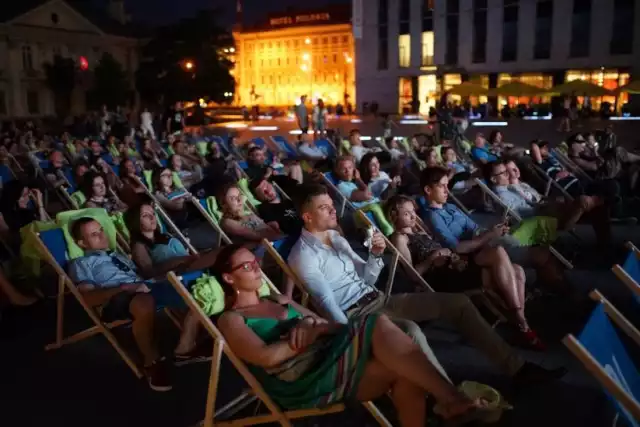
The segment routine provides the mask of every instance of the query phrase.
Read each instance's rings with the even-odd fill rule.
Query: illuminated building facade
[[[488,88],[497,88],[513,80],[545,88],[577,79],[585,80],[613,90],[640,76],[640,0],[353,0],[354,30],[356,44],[358,109],[366,102],[377,101],[382,112],[428,111],[428,107],[434,105],[439,93],[465,81],[470,81]],[[499,105],[525,103],[543,104],[550,101],[549,97],[503,97],[491,101]],[[619,108],[628,100],[628,94],[618,96],[596,97],[588,100],[594,110],[603,102],[608,102]],[[487,102],[486,97],[473,97],[470,103]]]
[[[234,36],[236,45],[234,76],[236,80],[235,104],[239,105],[280,106],[292,106],[301,96],[307,94],[314,102],[321,97],[327,105],[345,104],[345,97],[350,103],[355,103],[354,47],[349,7],[335,7],[320,11],[288,13],[269,17],[266,22],[250,28],[234,28]]]

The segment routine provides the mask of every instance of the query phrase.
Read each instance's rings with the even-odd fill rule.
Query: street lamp
[[[310,43],[311,45],[311,39],[307,37],[305,40],[305,44],[309,45]]]
[[[194,68],[194,63],[191,61],[186,61],[184,64],[185,69],[190,71],[191,70]]]

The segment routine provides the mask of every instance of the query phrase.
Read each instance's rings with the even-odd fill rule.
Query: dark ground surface
[[[209,372],[209,364],[190,365],[174,370],[174,389],[167,393],[155,393],[135,377],[104,338],[99,336],[46,353],[43,346],[53,340],[55,324],[55,303],[51,300],[28,309],[5,311],[0,322],[0,427],[40,426],[44,425],[72,427],[151,426],[185,427],[194,425],[203,418]],[[426,325],[425,331],[437,355],[454,381],[474,380],[489,384],[499,389],[516,408],[505,414],[497,426],[537,427],[572,426],[611,426],[614,415],[611,406],[599,387],[559,341],[566,333],[579,331],[593,306],[586,296],[591,289],[597,288],[635,324],[640,326],[640,311],[626,288],[610,272],[611,262],[603,258],[622,260],[625,251],[615,254],[597,254],[592,247],[593,234],[587,226],[578,226],[578,232],[586,242],[578,245],[569,238],[563,238],[562,252],[566,254],[579,249],[582,254],[576,261],[576,268],[567,274],[582,300],[569,303],[545,298],[528,303],[528,315],[533,327],[538,330],[550,347],[546,353],[522,351],[526,358],[547,367],[566,366],[570,371],[561,381],[539,388],[513,392],[507,378],[490,365],[481,353],[470,347],[446,326],[435,323]],[[375,426],[374,422],[360,405],[353,405],[346,413],[299,423],[295,425],[342,426]],[[223,362],[218,405],[222,405],[236,396],[246,385],[227,360]],[[88,325],[88,320],[79,307],[69,299],[67,306],[67,331],[72,332]],[[168,354],[178,337],[175,328],[165,319],[160,319],[159,333],[162,346]],[[620,247],[625,240],[640,242],[638,227],[615,227],[615,237]],[[379,405],[392,420],[389,402],[383,400]],[[116,335],[127,341],[131,335],[125,328]],[[401,276],[396,281],[396,289],[401,290],[406,282]]]

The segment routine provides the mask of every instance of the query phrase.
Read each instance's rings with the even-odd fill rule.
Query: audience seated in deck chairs
[[[160,150],[157,151],[154,149],[152,140],[145,138],[142,143],[142,152],[140,153],[141,157],[144,162],[144,166],[148,169],[152,169],[156,167],[161,167],[162,165],[160,160],[165,154]]]
[[[203,187],[208,190],[214,189],[214,193],[222,186],[230,182],[236,182],[243,176],[235,161],[231,153],[227,157],[223,156],[221,148],[217,142],[213,141],[209,145],[208,153],[206,156],[207,166],[204,173]]]
[[[67,184],[67,181],[64,174],[65,160],[63,153],[59,151],[52,151],[49,155],[49,166],[43,171],[45,177],[54,189]]]
[[[278,160],[274,155],[272,164],[267,164],[267,159],[265,149],[253,145],[248,151],[247,158],[247,168],[245,171],[250,180],[264,176],[268,179],[272,180],[282,187],[281,183],[286,187],[288,182],[292,182],[303,183],[303,173],[300,165],[296,160],[284,168],[284,171],[275,164]]]
[[[513,262],[503,243],[512,243],[503,238],[509,234],[509,226],[503,222],[483,232],[478,225],[455,205],[448,203],[448,177],[447,170],[440,168],[428,168],[423,171],[421,179],[426,198],[427,204],[423,217],[424,222],[429,225],[435,236],[444,246],[461,255],[466,255],[469,262],[480,268],[486,269],[495,288],[501,289],[501,293],[506,302],[506,309],[511,321],[518,327],[524,340],[534,348],[545,349],[544,345],[529,325],[525,315],[525,284],[526,278],[523,268]],[[522,261],[529,255],[527,249],[510,244],[506,247]]]
[[[188,202],[190,194],[186,189],[175,187],[173,173],[170,168],[158,168],[153,171],[152,182],[154,192],[154,196],[161,206],[167,213],[178,228],[183,229],[188,227],[190,214]]]
[[[368,153],[363,156],[359,166],[359,174],[362,181],[367,187],[372,196],[381,200],[386,200],[396,193],[402,183],[402,178],[398,175],[391,177],[385,171],[381,170],[380,162],[377,157],[377,153]]]
[[[386,218],[382,210],[379,198],[374,196],[367,186],[360,178],[359,173],[356,169],[352,157],[347,156],[337,158],[336,165],[335,176],[338,180],[337,187],[338,191],[357,209],[368,212],[372,212],[377,223],[385,235],[389,235],[394,231]]]
[[[342,323],[327,321],[283,296],[260,297],[258,291],[262,285],[262,277],[258,261],[252,253],[241,246],[233,245],[222,248],[214,269],[227,298],[225,310],[219,317],[217,323],[227,342],[236,355],[253,367],[252,371],[270,396],[285,409],[313,408],[352,399],[367,401],[381,396],[390,390],[402,426],[421,426],[426,424],[426,394],[431,394],[437,402],[433,413],[450,422],[471,421],[482,414],[480,401],[473,402],[459,393],[424,354],[416,344],[384,314],[372,313],[356,317]],[[301,360],[294,372],[286,367]]]
[[[604,203],[611,208],[619,206],[621,199],[621,194],[620,185],[614,180],[610,179],[600,180],[596,180],[590,183],[583,183],[572,173],[565,168],[550,152],[549,143],[545,141],[536,140],[531,142],[531,156],[536,164],[538,164],[542,170],[571,196],[575,199],[583,195],[593,196],[593,201],[598,204]]]
[[[49,218],[45,209],[42,192],[38,188],[26,185],[21,180],[12,180],[3,187],[0,199],[0,211],[5,222],[9,229],[14,233],[18,233],[21,228],[35,221],[45,221]]]
[[[522,156],[525,152],[525,149],[521,147],[516,147],[512,144],[504,142],[502,132],[498,130],[493,130],[490,135],[488,142],[492,152],[496,154],[499,157],[505,157],[514,158]]]
[[[140,203],[140,197],[147,194],[147,190],[142,180],[138,166],[134,161],[127,159],[120,164],[120,180],[122,184],[118,192],[121,199],[127,206],[133,206]]]
[[[542,195],[525,182],[520,181],[520,170],[514,161],[503,162],[499,161],[488,165],[491,177],[492,189],[506,206],[522,218],[529,218],[537,216],[547,216],[557,219],[557,229],[565,231],[573,229],[580,219],[586,216],[592,223],[598,242],[605,247],[611,244],[611,232],[606,207],[598,202],[594,196],[581,195],[573,201],[566,200],[562,198],[554,200],[544,200]],[[503,166],[506,170],[506,176],[503,172]]]
[[[587,147],[587,140],[580,134],[575,134],[567,141],[568,149],[567,157],[571,160],[591,177],[598,180],[614,179],[620,183],[624,189],[626,189],[633,194],[635,192],[640,170],[640,156],[629,152],[622,147],[618,146],[614,146],[606,150],[602,150],[598,153],[596,146]]]
[[[174,154],[169,157],[168,162],[169,167],[173,172],[177,174],[185,189],[190,190],[195,194],[193,187],[200,183],[203,179],[202,168],[197,165],[194,167],[189,166],[183,159],[182,155]]]
[[[85,176],[81,190],[86,197],[86,201],[83,207],[94,208],[104,208],[109,215],[120,212],[124,212],[127,208],[127,205],[122,202],[117,196],[109,191],[109,185],[106,178],[103,174],[92,171]]]
[[[113,322],[119,320],[132,320],[132,329],[134,340],[143,358],[144,372],[150,387],[156,391],[169,391],[172,387],[168,375],[167,363],[162,359],[154,342],[154,333],[156,306],[158,302],[150,290],[157,284],[147,284],[138,274],[135,264],[127,257],[118,253],[112,253],[108,250],[109,246],[108,240],[101,225],[93,219],[84,218],[75,221],[71,226],[71,233],[78,246],[85,251],[85,255],[72,261],[69,267],[69,274],[88,304],[93,307],[101,306],[101,317],[104,322]]]
[[[254,213],[246,208],[244,196],[238,187],[234,184],[228,184],[222,188],[217,197],[217,201],[222,213],[222,217],[220,221],[220,225],[222,229],[233,241],[238,242],[248,243],[255,247],[260,246],[262,239],[273,240],[277,240],[282,236],[282,232],[268,224]]]
[[[141,276],[146,279],[163,278],[170,271],[175,271],[179,274],[194,271],[206,270],[213,266],[216,258],[216,251],[212,250],[202,253],[190,254],[181,241],[170,235],[161,232],[154,209],[149,199],[147,198],[139,204],[129,209],[125,214],[125,221],[130,234],[131,258],[136,265]],[[197,346],[197,333],[199,325],[197,320],[190,311],[184,320],[182,333],[179,341],[174,351],[174,357],[177,362],[182,362],[199,360],[204,357],[200,351],[202,348]],[[210,358],[210,352],[205,356]]]
[[[415,202],[410,198],[402,195],[398,195],[391,198],[386,205],[387,213],[396,231],[389,238],[391,242],[433,289],[439,292],[461,292],[483,288],[491,289],[494,285],[489,270],[483,275],[483,269],[474,263],[469,263],[467,257],[453,252],[449,249],[445,248],[417,226],[417,211]],[[494,289],[495,292],[500,293],[501,289]]]
[[[355,129],[350,131],[349,138],[349,142],[351,146],[350,152],[354,159],[356,164],[360,164],[361,161],[364,156],[369,153],[376,153],[379,157],[379,158],[383,163],[387,163],[391,161],[391,156],[389,153],[385,152],[379,147],[370,148],[363,145],[361,138],[361,134],[359,130]]]
[[[305,160],[312,162],[314,168],[318,170],[326,169],[330,169],[331,165],[331,160],[328,158],[326,153],[316,146],[314,138],[307,134],[300,134],[297,150],[301,157]]]
[[[410,335],[440,372],[446,376],[436,359],[424,335],[416,323],[437,319],[447,321],[472,344],[479,349],[517,383],[522,385],[548,381],[561,377],[567,371],[563,368],[549,370],[525,361],[503,341],[482,317],[467,296],[460,294],[424,292],[391,295],[386,301],[375,285],[383,266],[382,256],[386,247],[384,238],[379,233],[375,233],[369,248],[370,252],[366,261],[357,255],[346,240],[335,229],[337,225],[336,210],[326,188],[322,186],[308,186],[299,208],[305,225],[300,238],[291,251],[288,262],[295,274],[301,279],[316,305],[331,321],[346,324],[349,318],[367,313],[382,312],[387,314]]]
[[[499,155],[493,151],[491,146],[486,139],[482,133],[478,132],[475,137],[474,141],[474,145],[471,149],[470,155],[472,159],[476,164],[480,166],[487,163],[498,160]]]
[[[266,222],[266,224],[286,235],[298,237],[303,227],[303,223],[297,211],[297,207],[293,201],[280,195],[269,181],[264,178],[256,178],[251,181],[249,187],[257,200],[261,202],[257,209],[260,218]],[[300,191],[305,189],[305,185],[300,185],[301,189],[291,194],[286,194],[296,200],[301,196]]]

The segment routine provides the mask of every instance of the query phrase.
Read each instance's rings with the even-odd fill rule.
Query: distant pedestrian
[[[305,135],[309,129],[309,116],[306,104],[307,95],[302,95],[300,98],[300,103],[295,108],[295,112],[299,128]]]

